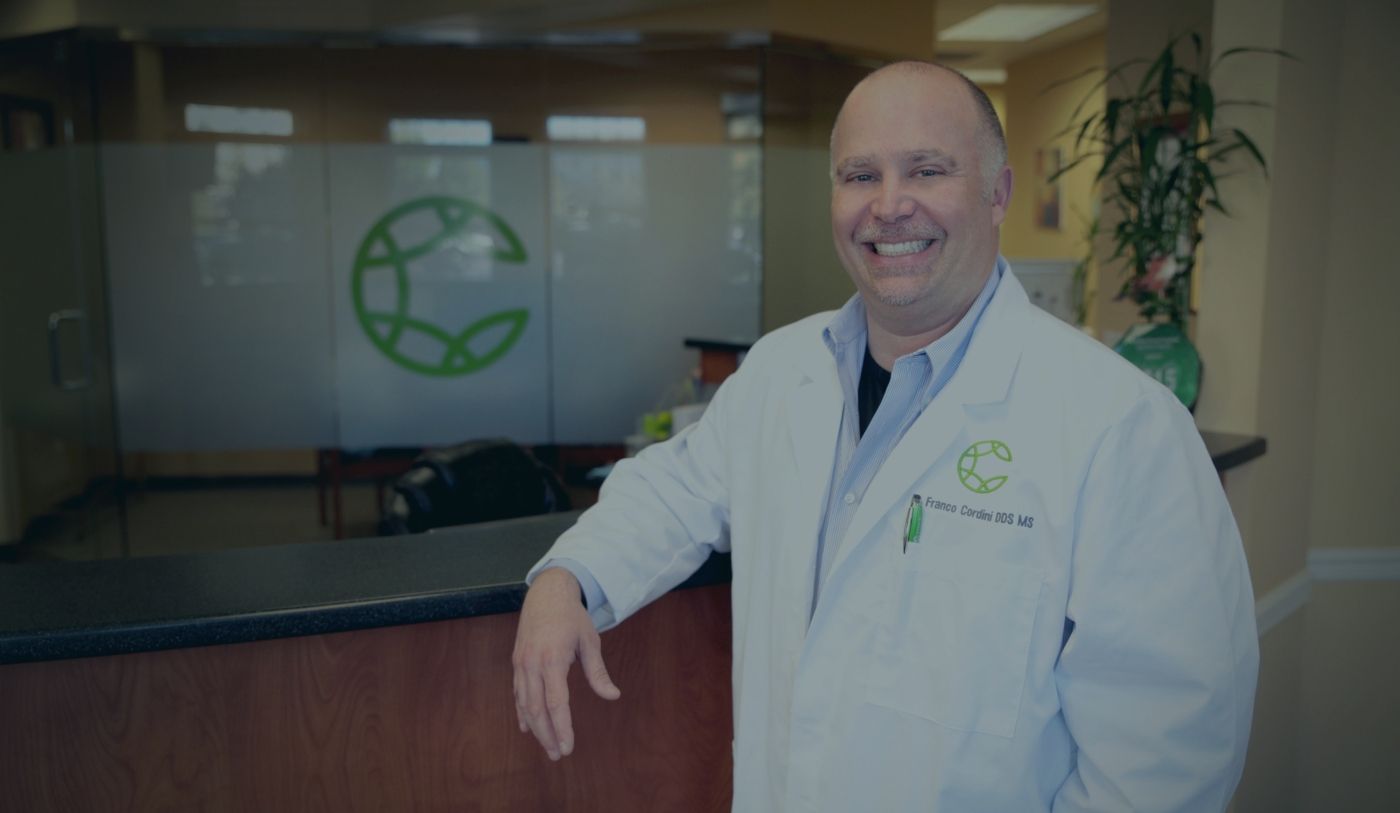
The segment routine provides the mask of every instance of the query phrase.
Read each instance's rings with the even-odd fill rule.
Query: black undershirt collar
[[[873,359],[867,342],[858,387],[859,432],[863,435],[879,406],[891,380],[891,372],[884,369]]]

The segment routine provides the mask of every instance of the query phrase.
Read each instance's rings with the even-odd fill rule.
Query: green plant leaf
[[[1078,156],[1048,176],[1047,183],[1053,182],[1089,159],[1097,156],[1097,152]]]
[[[1139,98],[1146,95],[1149,87],[1153,86],[1155,80],[1162,72],[1164,65],[1170,60],[1175,43],[1175,39],[1169,41],[1165,49],[1158,55],[1140,81],[1136,93]]]
[[[1234,151],[1244,148],[1244,144],[1237,140],[1232,143],[1226,144],[1219,149],[1211,151],[1209,159],[1209,163],[1221,163]]]
[[[1097,116],[1092,116],[1085,119],[1078,132],[1075,139],[1074,146],[1076,151],[1079,149],[1089,129],[1097,119]]]
[[[1071,121],[1077,121],[1085,106],[1095,97],[1095,93],[1101,88],[1105,87],[1113,78],[1121,78],[1123,73],[1129,68],[1149,62],[1144,58],[1133,58],[1110,70],[1086,92],[1084,96],[1076,105],[1070,116]]]
[[[1218,65],[1227,58],[1243,54],[1268,54],[1296,61],[1302,61],[1290,52],[1279,49],[1262,47],[1242,46],[1229,48],[1216,57],[1212,67]]]
[[[1218,109],[1226,107],[1245,106],[1270,109],[1274,107],[1271,103],[1252,100],[1246,100],[1231,99],[1227,100],[1220,100],[1215,103],[1215,108]]]
[[[1165,127],[1152,127],[1141,135],[1140,153],[1142,169],[1147,173],[1157,164],[1157,149]]]
[[[1176,73],[1173,41],[1163,53],[1162,64],[1162,69],[1159,82],[1159,96],[1162,112],[1164,116],[1168,114],[1171,107],[1173,82]]]
[[[1104,115],[1104,120],[1107,138],[1110,142],[1115,139],[1120,114],[1123,108],[1123,103],[1121,99],[1114,98],[1106,101]]]
[[[1192,84],[1192,104],[1206,127],[1206,131],[1210,132],[1213,126],[1213,120],[1215,108],[1215,103],[1213,91],[1208,82],[1198,81],[1193,77]]]
[[[1096,73],[1106,73],[1104,66],[1093,66],[1071,76],[1053,82],[1042,89],[1038,95],[1044,95],[1057,88],[1074,82]]]
[[[1124,139],[1113,145],[1105,155],[1103,165],[1095,177],[1096,182],[1103,179],[1108,172],[1112,169],[1114,163],[1118,158],[1132,143],[1131,139]]]
[[[1204,185],[1218,202],[1220,195],[1217,185],[1217,181],[1214,172],[1207,163],[1203,163],[1199,165],[1199,172],[1200,178]]]
[[[1268,176],[1268,172],[1266,160],[1257,146],[1251,138],[1241,130],[1233,127],[1232,132],[1240,141],[1256,160],[1264,172],[1266,179]]]
[[[1140,199],[1140,188],[1132,185],[1120,177],[1115,179],[1116,185],[1116,197],[1120,198],[1124,204]],[[1124,207],[1120,204],[1120,209]]]

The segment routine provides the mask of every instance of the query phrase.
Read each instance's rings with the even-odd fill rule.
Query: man
[[[679,583],[715,549],[732,552],[735,811],[1219,811],[1225,808],[1242,769],[1258,661],[1252,597],[1239,537],[1216,476],[1190,417],[1170,393],[1099,345],[1034,308],[998,253],[999,230],[1013,188],[1000,126],[984,95],[958,74],[931,64],[901,63],[876,71],[851,91],[832,136],[834,246],[859,292],[840,312],[813,316],[765,336],[720,391],[698,425],[616,467],[599,501],[534,569],[517,636],[515,692],[520,721],[556,759],[573,748],[564,673],[576,657],[598,695],[619,697],[604,668],[596,635]]]

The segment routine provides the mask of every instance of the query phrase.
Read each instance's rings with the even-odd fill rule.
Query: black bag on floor
[[[426,452],[416,459],[409,471],[398,478],[388,496],[379,532],[386,535],[416,533],[435,528],[542,514],[571,509],[570,501],[556,475],[515,443],[501,439],[469,442]]]

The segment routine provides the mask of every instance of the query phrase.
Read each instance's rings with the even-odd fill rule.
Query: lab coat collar
[[[786,395],[785,406],[790,442],[796,466],[796,487],[790,520],[783,535],[793,544],[783,545],[786,572],[804,574],[800,578],[780,580],[790,594],[782,597],[780,606],[811,608],[815,579],[817,538],[835,464],[836,450],[844,408],[844,401],[836,361],[824,345],[818,332],[813,332],[811,346],[801,355],[799,380]]]

